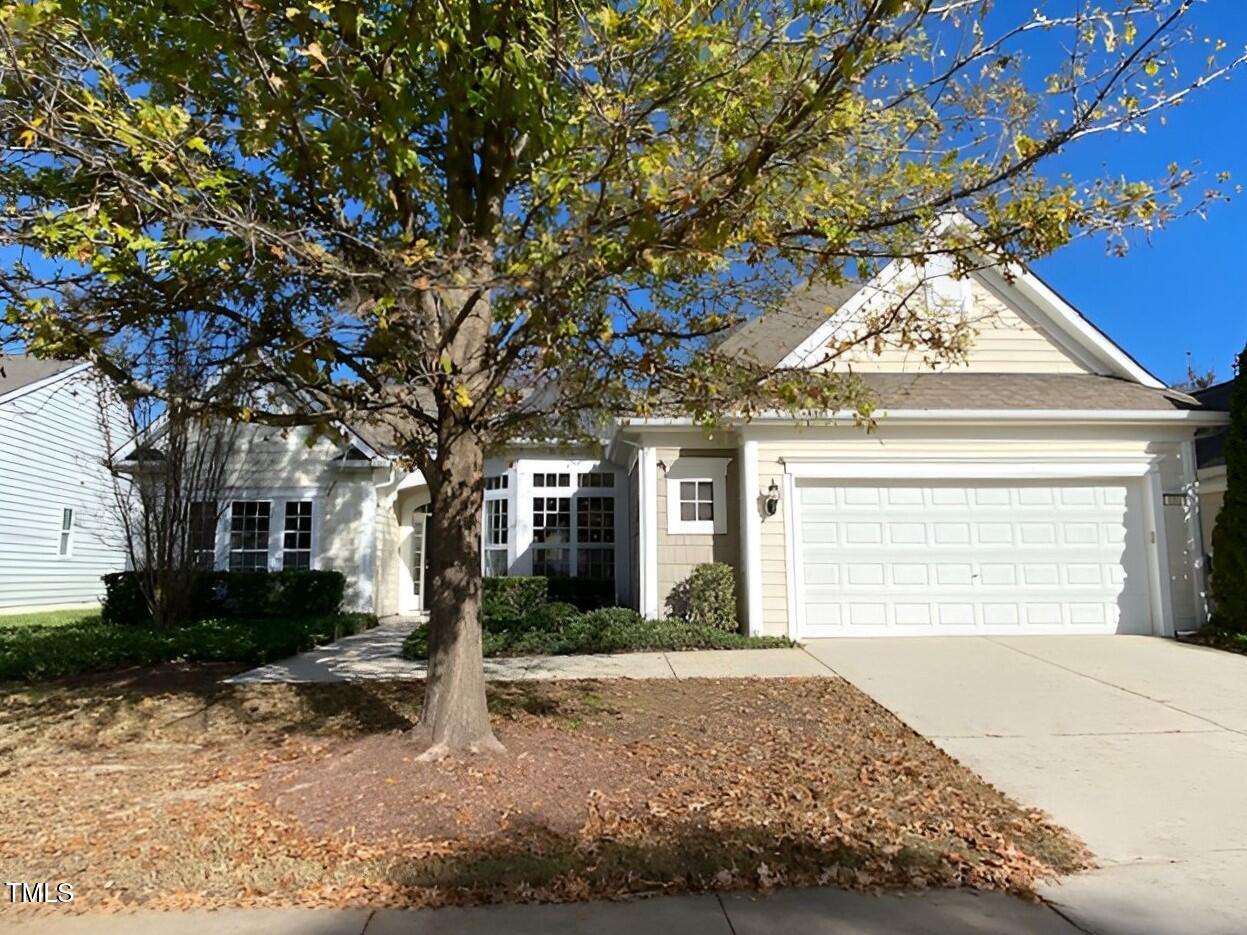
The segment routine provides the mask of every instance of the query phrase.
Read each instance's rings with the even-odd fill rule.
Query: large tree
[[[669,0],[9,0],[0,9],[0,243],[10,248],[4,284],[8,334],[43,356],[90,356],[135,395],[168,392],[152,338],[199,320],[222,392],[191,402],[227,415],[284,424],[323,418],[384,418],[397,427],[405,456],[426,475],[434,504],[429,683],[418,732],[431,753],[496,748],[487,719],[480,652],[479,530],[484,452],[513,438],[575,435],[603,411],[654,412],[670,399],[701,418],[774,406],[869,409],[862,388],[838,374],[766,373],[714,356],[714,336],[779,301],[793,285],[861,278],[891,259],[950,253],[958,265],[1040,257],[1082,232],[1105,232],[1118,243],[1217,196],[1206,188],[1183,206],[1179,195],[1195,177],[1179,165],[1155,179],[1045,177],[1045,160],[1084,137],[1139,128],[1234,66],[1185,28],[1189,0],[1000,4],[979,0],[734,0],[704,3]],[[912,343],[955,355],[965,336],[935,316],[917,326],[907,305],[888,321]],[[229,403],[268,383],[317,398],[317,412]],[[938,223],[953,210],[975,219],[976,227]]]

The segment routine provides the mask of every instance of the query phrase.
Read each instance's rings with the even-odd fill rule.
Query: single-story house
[[[88,363],[43,360],[21,355],[0,355],[0,612],[96,606],[103,592],[101,575],[125,568],[125,552],[116,517],[111,476],[105,466],[109,444],[101,414],[105,412],[117,439],[125,438],[129,431],[123,409],[111,405],[101,409],[101,380]]]
[[[824,362],[827,349],[858,333],[904,269],[894,266],[862,286],[807,291],[783,308],[748,323],[720,344],[720,353],[747,355],[762,365],[839,367],[861,376],[879,403],[868,431],[849,413],[765,413],[708,434],[685,418],[619,418],[594,451],[518,445],[487,459],[482,561],[486,575],[588,576],[610,581],[617,601],[653,618],[663,614],[668,592],[699,563],[718,560],[735,568],[742,621],[750,633],[806,637],[1060,633],[1172,633],[1198,626],[1206,616],[1201,514],[1196,488],[1195,435],[1226,418],[1165,385],[1028,270],[986,269],[933,284],[942,314],[962,316],[975,336],[963,360],[937,366],[887,333]],[[235,483],[202,539],[206,557],[221,568],[325,567],[346,573],[349,604],[382,614],[420,614],[426,607],[429,492],[421,474],[405,470],[382,441],[363,427],[343,426],[338,438],[256,427],[244,450],[248,479]]]
[[[1227,484],[1225,450],[1228,433],[1227,427],[1202,433],[1196,440],[1197,479],[1200,509],[1203,517],[1204,548],[1206,553],[1212,554],[1211,535],[1225,495]],[[1230,397],[1235,381],[1231,379],[1191,393],[1205,407],[1211,410],[1229,410]]]

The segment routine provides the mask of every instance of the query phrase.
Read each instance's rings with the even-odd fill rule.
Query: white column
[[[641,447],[638,457],[639,532],[639,612],[647,619],[659,618],[657,555],[657,458],[656,449],[652,447]]]
[[[1184,509],[1187,526],[1188,548],[1191,559],[1192,581],[1194,594],[1196,626],[1203,626],[1208,621],[1208,587],[1202,527],[1203,518],[1200,511],[1195,448],[1194,440],[1182,443],[1180,455],[1183,472],[1183,487],[1186,499]]]
[[[739,450],[739,467],[741,519],[740,524],[740,564],[745,601],[745,625],[749,635],[760,635],[762,628],[761,545],[761,518],[759,510],[760,491],[758,472],[758,442],[746,439]]]
[[[1143,491],[1145,515],[1150,531],[1148,547],[1150,560],[1153,631],[1155,635],[1172,636],[1174,632],[1172,597],[1163,501],[1163,491],[1158,464],[1153,464],[1144,478]]]

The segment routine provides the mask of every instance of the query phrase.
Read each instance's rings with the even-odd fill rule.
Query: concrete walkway
[[[492,680],[605,679],[617,678],[654,679],[832,676],[830,668],[803,648],[786,649],[714,650],[561,656],[528,656],[485,659],[486,677]],[[381,680],[416,680],[424,678],[428,669],[424,663],[406,660],[399,656],[403,640],[414,625],[414,620],[389,620],[374,629],[226,679],[232,683],[292,683]]]
[[[116,916],[51,916],[11,922],[0,915],[0,929],[22,935],[497,935],[642,935],[653,932],[687,935],[904,935],[937,932],[941,935],[1076,935],[1077,930],[1049,908],[1000,894],[979,894],[969,891],[939,891],[908,895],[872,896],[826,888],[782,891],[774,895],[736,894],[663,897],[627,902],[554,905],[517,905],[429,910],[237,910],[167,914],[150,913]]]
[[[1247,657],[1151,637],[1040,636],[1012,638],[936,638],[811,641],[807,650],[1017,801],[1042,808],[1081,837],[1094,852],[1101,868],[1046,888],[1042,894],[1085,930],[1098,935],[1173,932],[1206,934],[1247,932]]]

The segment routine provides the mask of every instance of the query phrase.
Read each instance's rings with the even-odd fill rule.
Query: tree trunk
[[[480,544],[483,498],[483,447],[471,430],[461,429],[442,442],[430,482],[432,496],[429,540],[437,545],[429,556],[429,657],[425,697],[420,718],[413,731],[415,739],[427,748],[420,759],[436,759],[453,752],[500,752],[504,749],[493,735],[487,710],[483,667],[481,611],[482,580]]]
[[[472,244],[454,278],[460,285],[424,294],[443,342],[435,366],[440,372],[434,391],[437,409],[436,452],[425,473],[431,494],[429,540],[437,547],[429,553],[429,652],[425,699],[414,735],[427,748],[420,758],[432,760],[453,752],[483,753],[503,751],[492,732],[487,709],[483,666],[481,607],[482,589],[481,534],[484,487],[484,442],[476,424],[492,378],[487,353],[492,319],[488,288],[492,275],[492,243]]]

